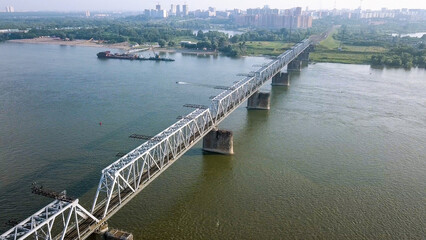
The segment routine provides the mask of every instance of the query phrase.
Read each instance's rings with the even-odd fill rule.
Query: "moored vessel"
[[[113,54],[109,51],[105,51],[103,52],[99,52],[97,55],[98,58],[103,59],[118,59],[131,60],[150,61],[175,61],[174,59],[168,58],[163,58],[161,57],[157,54],[155,54],[155,57],[151,57],[147,58],[145,57],[141,57],[135,54],[129,54],[125,53],[121,54],[117,53]]]

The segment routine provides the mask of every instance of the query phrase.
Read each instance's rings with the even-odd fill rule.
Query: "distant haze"
[[[268,5],[273,8],[285,9],[300,6],[304,9],[308,6],[311,9],[322,9],[345,8],[354,9],[360,6],[360,0],[289,0],[285,1],[281,0],[269,0],[264,2],[256,0],[234,1],[221,0],[211,1],[187,0],[119,0],[30,0],[0,0],[0,10],[4,11],[5,6],[9,5],[14,6],[16,11],[82,11],[86,10],[113,11],[141,11],[145,9],[155,8],[156,3],[161,3],[163,9],[169,10],[171,4],[183,4],[186,2],[189,6],[190,11],[197,9],[205,9],[210,6],[215,7],[219,10],[233,9],[237,8],[241,9],[263,7],[263,5]],[[379,9],[384,7],[391,9],[409,8],[426,9],[426,0],[407,0],[403,1],[387,0],[363,0],[362,5],[362,9]]]

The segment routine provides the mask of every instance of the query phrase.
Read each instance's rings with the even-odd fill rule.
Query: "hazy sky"
[[[186,2],[189,6],[189,10],[200,9],[205,9],[210,6],[214,6],[219,10],[232,9],[237,8],[241,9],[261,7],[266,4],[273,8],[277,8],[282,9],[300,6],[304,8],[307,6],[311,9],[331,9],[335,7],[340,8],[357,8],[360,4],[360,0],[266,0],[262,1],[248,0],[243,1],[215,0],[206,1],[196,0],[0,0],[0,9],[4,10],[5,6],[9,5],[14,6],[16,11],[54,11],[58,10],[63,11],[102,10],[124,11],[128,10],[133,11],[141,11],[147,8],[154,8],[156,3],[160,3],[164,9],[169,9],[171,4],[182,4]],[[363,0],[362,5],[362,9],[378,9],[385,7],[392,9],[399,8],[419,8],[426,9],[426,0]]]

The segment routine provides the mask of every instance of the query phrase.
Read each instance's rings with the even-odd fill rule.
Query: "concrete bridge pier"
[[[247,108],[251,110],[269,110],[270,108],[270,93],[268,92],[261,92],[257,91],[250,97],[249,98],[247,102]]]
[[[278,72],[272,79],[272,86],[290,86],[290,77],[288,72],[284,73],[282,72]]]
[[[104,240],[104,235],[107,231],[108,233],[109,227],[107,222],[103,222],[105,223],[102,223],[100,227],[94,232],[95,238],[97,240]]]
[[[95,232],[95,239],[98,240],[133,240],[133,235],[130,233],[125,232],[120,230],[112,229],[109,228],[107,222],[104,222]]]
[[[302,61],[302,65],[305,66],[307,66],[309,62],[309,56],[310,52],[307,50],[304,51],[304,52],[299,55],[300,60]]]
[[[288,72],[292,71],[296,72],[300,72],[301,70],[302,65],[302,61],[299,59],[295,59],[289,63],[287,67]]]
[[[234,154],[233,149],[233,133],[232,131],[222,130],[215,128],[206,135],[203,139],[203,150],[207,152],[217,153],[226,155],[230,155]]]

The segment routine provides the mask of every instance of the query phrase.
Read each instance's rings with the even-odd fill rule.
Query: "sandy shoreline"
[[[196,50],[192,49],[174,48],[156,48],[155,50],[159,52],[166,53],[179,53],[193,55],[218,55],[219,53],[220,52],[212,51]]]
[[[28,39],[24,39],[8,40],[8,42],[16,43],[31,44],[45,44],[67,46],[72,46],[93,47],[111,49],[115,49],[127,51],[132,50],[136,50],[139,48],[132,48],[128,42],[112,44],[99,43],[96,41],[84,40],[80,40],[66,41],[56,38],[50,38],[46,37],[46,38],[41,37],[41,38]],[[219,53],[215,51],[209,51],[189,49],[175,48],[158,48],[154,47],[155,51],[165,53],[179,53],[193,55],[218,55]]]
[[[59,45],[66,46],[79,46],[88,47],[109,48],[124,50],[128,50],[131,49],[130,44],[128,43],[106,44],[88,40],[82,40],[64,41],[60,39],[54,38],[35,38],[33,39],[24,39],[8,40],[8,42],[17,43],[41,44]]]

